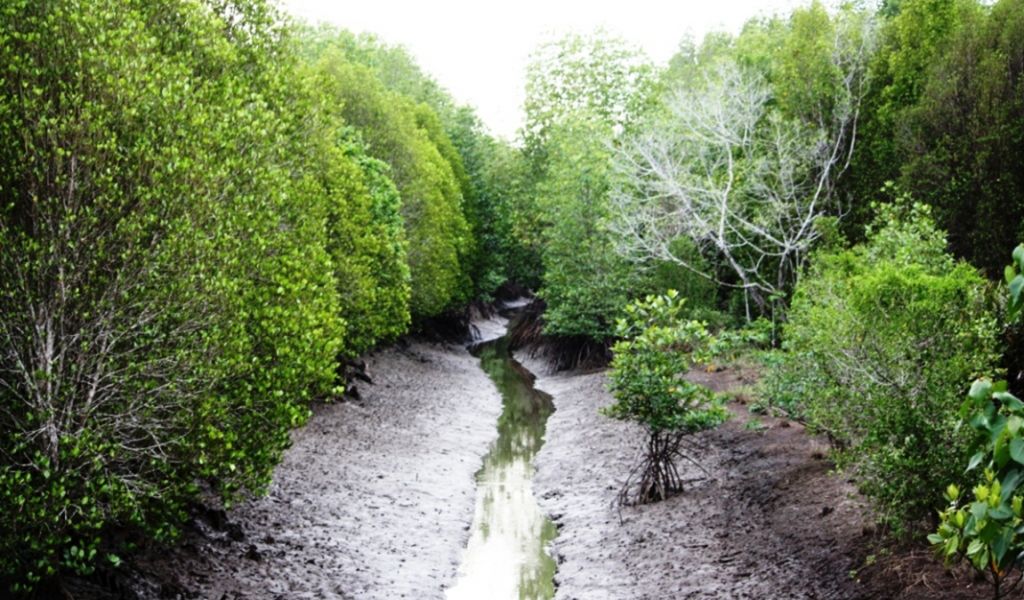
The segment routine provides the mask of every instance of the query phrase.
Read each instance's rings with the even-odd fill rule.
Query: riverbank
[[[987,587],[962,574],[952,579],[926,550],[873,554],[881,549],[868,511],[850,482],[830,472],[826,444],[787,420],[752,416],[741,403],[729,405],[734,417],[721,428],[695,436],[695,456],[711,475],[684,466],[689,489],[662,503],[619,510],[615,504],[618,488],[632,465],[643,436],[638,426],[601,417],[597,409],[612,402],[603,371],[550,374],[547,365],[520,352],[515,357],[537,377],[536,388],[552,395],[556,409],[546,422],[546,441],[534,458],[533,494],[559,530],[550,551],[557,564],[555,598],[587,600],[771,598],[856,600],[877,599],[925,600],[987,597]],[[131,558],[119,581],[86,590],[95,580],[73,590],[75,599],[328,599],[441,598],[454,583],[471,532],[477,489],[475,475],[494,438],[502,402],[498,387],[464,346],[412,341],[366,357],[374,385],[359,384],[359,399],[318,407],[307,426],[293,432],[293,444],[277,469],[268,496],[244,502],[228,511],[207,510],[189,522],[180,544],[170,549],[154,547]],[[690,377],[720,392],[750,384],[755,374],[731,369],[714,373],[694,372]],[[474,328],[483,340],[504,334],[505,320],[477,320]]]
[[[603,372],[539,375],[536,387],[552,395],[557,409],[548,422],[546,441],[536,459],[535,490],[542,508],[554,519],[559,533],[551,548],[558,565],[556,598],[585,600],[770,598],[839,600],[985,597],[985,585],[972,585],[970,577],[954,580],[926,553],[867,558],[878,547],[870,514],[851,482],[830,472],[832,466],[825,458],[827,445],[788,420],[752,416],[742,404],[731,403],[732,419],[719,429],[695,436],[695,456],[711,475],[686,464],[683,477],[691,479],[687,491],[661,503],[618,510],[615,497],[637,454],[643,435],[638,426],[605,418],[597,410],[612,402]],[[751,382],[752,375],[728,369],[718,373],[694,373],[692,378],[720,392]],[[543,365],[524,356],[518,358],[536,373],[543,373]]]
[[[358,599],[443,598],[443,589],[453,583],[472,520],[476,493],[474,476],[491,441],[496,437],[495,422],[501,410],[501,396],[476,359],[462,346],[411,342],[366,357],[374,385],[359,384],[360,400],[319,406],[306,426],[293,432],[293,444],[276,470],[268,495],[245,502],[229,510],[224,524],[215,517],[195,519],[176,548],[154,551],[137,560],[133,569],[147,575],[133,586],[141,598],[262,599]],[[504,320],[494,319],[478,324],[483,336],[503,333]]]

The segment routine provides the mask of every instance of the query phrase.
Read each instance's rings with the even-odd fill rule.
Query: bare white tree
[[[862,30],[850,32],[850,22],[841,21],[835,36],[831,62],[839,75],[828,114],[817,114],[812,122],[785,117],[772,107],[772,90],[761,76],[726,60],[706,73],[703,85],[675,90],[666,101],[667,116],[644,133],[629,139],[618,149],[616,163],[620,183],[611,195],[615,214],[611,227],[617,234],[620,253],[640,262],[670,261],[719,283],[744,289],[749,319],[752,302],[762,315],[770,311],[772,302],[793,280],[809,250],[821,233],[814,225],[820,216],[841,213],[833,195],[835,179],[848,168],[854,148],[861,101],[866,88],[866,62],[872,47],[872,23],[857,21]],[[693,259],[673,251],[679,239],[689,239],[704,258],[723,266],[736,277],[726,281],[698,266]]]

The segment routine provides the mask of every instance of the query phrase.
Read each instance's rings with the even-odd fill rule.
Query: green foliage
[[[569,121],[550,133],[548,175],[538,186],[538,209],[546,224],[543,230],[543,285],[537,294],[546,301],[545,333],[562,336],[582,336],[601,341],[613,336],[615,319],[628,301],[630,292],[637,288],[634,275],[626,262],[615,253],[611,236],[604,224],[608,214],[608,183],[610,175],[610,152],[606,140],[612,135],[607,131],[603,136],[597,120],[581,118]]]
[[[289,441],[288,431],[306,420],[310,401],[334,394],[337,355],[353,355],[403,331],[408,321],[408,275],[399,199],[386,165],[367,156],[363,144],[339,119],[337,99],[319,91],[318,73],[302,70],[277,13],[261,1],[217,2],[8,2],[0,12],[0,131],[10,143],[0,149],[0,509],[10,518],[0,533],[0,583],[22,592],[62,570],[89,574],[97,560],[120,561],[103,540],[112,528],[132,527],[160,541],[171,540],[200,489],[211,489],[228,504],[245,491],[262,491]]]
[[[404,47],[388,45],[371,34],[356,35],[326,26],[303,30],[306,55],[314,59],[330,49],[340,50],[348,61],[368,68],[387,90],[426,106],[431,110],[419,108],[418,121],[421,127],[429,125],[430,137],[451,167],[462,194],[462,210],[470,231],[470,241],[460,254],[460,267],[472,281],[472,297],[488,299],[497,288],[510,278],[535,287],[539,274],[535,268],[536,256],[527,253],[513,234],[512,219],[515,207],[524,197],[519,191],[522,181],[522,154],[490,136],[471,109],[458,105],[439,84],[422,71]]]
[[[652,99],[653,83],[653,68],[641,50],[599,29],[591,35],[570,34],[542,45],[532,55],[527,71],[525,111],[526,123],[523,134],[528,151],[543,155],[549,133],[567,118],[588,115],[611,128],[622,129],[630,127],[645,111]]]
[[[547,334],[605,341],[612,337],[615,319],[630,297],[643,292],[645,278],[616,253],[612,234],[607,229],[612,171],[612,142],[640,118],[652,98],[653,80],[651,66],[642,54],[622,41],[598,32],[590,36],[570,35],[543,46],[533,55],[528,71],[524,150],[530,171],[512,213],[512,227],[523,262],[529,268],[531,253],[541,259],[540,296],[546,301],[545,330]]]
[[[944,238],[932,225],[927,206],[903,204],[881,208],[878,219],[869,229],[867,242],[850,250],[818,253],[795,293],[784,336],[787,355],[768,383],[784,397],[777,399],[806,418],[813,427],[828,434],[835,447],[839,466],[852,468],[863,491],[874,500],[885,520],[898,532],[904,532],[916,519],[927,516],[941,499],[921,490],[935,490],[960,476],[958,469],[967,451],[969,436],[957,427],[961,382],[993,371],[999,354],[995,345],[997,330],[985,282],[973,268],[944,254]]]
[[[664,500],[672,493],[682,489],[682,480],[675,462],[680,458],[696,463],[680,449],[685,436],[719,425],[727,419],[728,413],[722,401],[709,389],[684,378],[690,369],[706,360],[711,339],[703,323],[691,320],[683,321],[681,316],[684,300],[673,289],[662,295],[652,295],[627,305],[626,316],[617,321],[616,335],[621,339],[613,347],[614,356],[609,373],[609,388],[617,402],[602,409],[602,413],[615,419],[635,421],[646,429],[645,451],[642,459],[627,478],[619,494],[619,504],[626,504],[632,499],[639,503]],[[634,495],[631,490],[634,480],[639,484]]]
[[[992,278],[997,278],[1003,266],[1005,248],[1013,246],[1020,239],[1024,217],[1024,174],[1018,166],[1024,159],[1024,66],[1020,58],[1024,52],[1024,1],[1003,0],[988,9],[973,3],[959,12],[959,27],[937,51],[937,60],[928,66],[918,102],[909,110],[907,133],[902,143],[905,150],[900,181],[903,186],[934,207],[938,223],[949,231],[951,250],[981,268]]]
[[[743,354],[770,348],[775,338],[775,327],[772,322],[764,318],[760,318],[737,328],[725,328],[716,332],[709,347],[712,355],[719,361],[734,361]]]
[[[475,289],[474,296],[487,300],[503,284],[509,281],[535,287],[539,276],[532,268],[535,259],[524,246],[521,238],[515,235],[515,221],[516,207],[522,203],[525,163],[522,153],[486,134],[480,120],[467,108],[458,111],[447,129],[462,159],[468,183],[464,190],[463,209],[475,246],[467,262],[467,269],[472,275]]]
[[[967,559],[976,570],[987,575],[993,585],[994,598],[1000,598],[1014,587],[1003,588],[1003,582],[1019,565],[1024,548],[1024,510],[1024,403],[1009,392],[1006,381],[993,382],[983,378],[975,381],[960,410],[961,419],[976,432],[971,448],[973,452],[966,470],[968,474],[983,466],[983,472],[973,490],[974,499],[963,498],[959,486],[951,483],[946,489],[947,508],[941,511],[939,528],[927,538],[948,562]],[[1024,268],[1024,245],[1020,245],[1013,251],[1013,265],[1006,268],[1006,278],[1010,286],[1010,320],[1016,320],[1019,316]]]
[[[1022,308],[1024,308],[1024,296],[1021,295],[1024,290],[1024,245],[1018,245],[1014,250],[1012,256],[1014,264],[1006,268],[1004,272],[1005,279],[1008,286],[1009,296],[1007,320],[1012,322],[1020,316]]]
[[[959,26],[959,14],[967,6],[977,4],[971,0],[951,2],[947,0],[909,0],[899,2],[900,8],[892,18],[886,21],[881,33],[881,44],[871,63],[871,85],[865,99],[858,150],[853,158],[849,175],[841,185],[844,192],[855,201],[845,227],[851,238],[860,238],[862,226],[872,219],[872,212],[863,199],[876,198],[887,182],[899,180],[901,166],[906,158],[907,127],[909,116],[925,85],[931,66],[938,62],[942,49]]]
[[[317,91],[318,111],[309,110],[307,121],[318,115],[320,121],[306,138],[304,167],[309,185],[326,200],[327,249],[330,254],[340,303],[340,312],[346,320],[343,355],[357,356],[380,342],[392,339],[405,332],[410,322],[410,275],[406,257],[407,245],[399,195],[386,164],[369,156],[359,134],[345,125],[340,113],[341,101],[337,96],[336,82],[321,64],[309,66],[309,85]]]
[[[650,296],[630,304],[625,309],[626,316],[617,321],[616,336],[622,339],[613,346],[614,357],[609,372],[609,387],[617,402],[603,409],[603,413],[613,418],[638,422],[651,433],[670,432],[690,433],[716,426],[727,418],[727,412],[722,404],[708,388],[681,378],[693,367],[706,361],[711,337],[702,323],[695,321],[682,321],[680,315],[685,301],[673,289],[663,295]]]
[[[949,562],[965,559],[978,571],[991,579],[997,599],[1003,597],[1000,590],[1002,582],[1016,567],[1024,548],[1019,532],[1024,521],[1022,509],[1024,470],[1024,403],[1008,392],[1005,381],[994,383],[984,379],[974,382],[963,412],[970,415],[969,423],[979,434],[978,452],[969,461],[968,472],[975,471],[979,465],[984,465],[983,475],[973,489],[973,500],[963,497],[959,486],[950,483],[944,495],[949,505],[939,513],[940,526],[927,538]]]
[[[404,220],[408,245],[407,257],[411,278],[410,308],[414,319],[434,316],[467,299],[471,291],[463,264],[473,246],[470,231],[462,210],[461,164],[452,165],[457,155],[430,108],[407,97],[387,89],[370,68],[351,62],[340,48],[328,44],[317,57],[317,68],[323,81],[329,81],[333,100],[340,105],[343,119],[359,131],[371,156],[389,165],[392,177],[401,195],[401,213]]]
[[[828,378],[816,371],[804,370],[803,365],[810,360],[811,353],[806,351],[795,351],[790,345],[784,342],[782,348],[762,353],[756,357],[763,370],[756,386],[761,407],[769,406],[798,421],[807,422],[807,400],[820,393],[830,385]]]
[[[686,301],[684,311],[688,318],[705,321],[714,330],[724,326],[729,322],[728,316],[718,310],[718,305],[720,289],[716,282],[701,274],[710,271],[710,262],[703,258],[690,239],[680,238],[672,243],[670,249],[673,256],[682,258],[689,264],[695,266],[692,270],[670,261],[657,261],[650,265],[631,265],[632,269],[646,268],[641,285],[643,292],[671,289],[677,290]],[[639,274],[633,274],[635,279]]]
[[[895,181],[921,201],[934,206],[937,223],[948,232],[952,254],[966,258],[994,279],[1002,268],[1004,249],[1018,242],[1024,217],[1024,180],[1018,167],[1024,151],[1021,53],[1024,47],[1024,2],[1010,0],[988,3],[971,0],[911,0],[890,4],[881,45],[872,62],[872,84],[865,99],[860,139],[849,175],[841,184],[842,193],[852,201],[845,228],[851,234],[871,217],[867,205],[859,200],[876,197],[887,181]]]
[[[389,177],[386,165],[366,155],[362,144],[353,139],[332,148],[325,148],[319,157],[333,159],[331,164],[325,165],[326,189],[333,201],[329,203],[327,248],[330,253],[339,294],[340,310],[346,321],[345,347],[343,353],[349,356],[361,355],[379,342],[393,339],[405,332],[409,323],[409,271],[406,262],[406,244],[398,191]]]

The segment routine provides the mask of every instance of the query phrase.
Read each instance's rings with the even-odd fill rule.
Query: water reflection
[[[510,599],[531,600],[552,598],[554,594],[553,578],[556,565],[544,548],[555,535],[555,527],[539,510],[532,490],[533,458],[543,442],[545,423],[553,408],[550,397],[534,389],[530,373],[510,358],[506,338],[478,346],[482,367],[496,384],[503,397],[503,410],[498,423],[498,438],[485,458],[481,471],[477,474],[478,488],[472,534],[464,555],[457,582],[447,593],[448,600]]]

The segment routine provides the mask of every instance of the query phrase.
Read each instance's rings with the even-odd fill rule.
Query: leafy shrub
[[[764,317],[760,317],[738,328],[723,328],[715,334],[710,349],[713,355],[719,360],[730,361],[737,359],[742,353],[763,350],[771,346],[773,340],[774,324]]]
[[[816,370],[807,370],[806,365],[813,364],[811,352],[795,350],[791,344],[784,343],[783,348],[765,352],[757,356],[763,368],[763,373],[757,384],[758,396],[772,408],[780,410],[791,418],[801,422],[807,422],[808,400],[827,389],[832,383],[828,377]]]
[[[719,425],[727,418],[727,411],[710,389],[682,378],[688,370],[705,359],[711,338],[703,324],[696,321],[681,321],[680,316],[684,301],[673,289],[663,295],[649,297],[626,306],[626,317],[617,321],[616,334],[622,339],[613,346],[614,356],[609,373],[609,389],[618,401],[602,410],[604,414],[616,419],[636,421],[647,431],[646,456],[633,472],[640,479],[635,498],[640,503],[664,499],[683,486],[674,461],[681,457],[691,460],[681,453],[680,446],[684,436]],[[633,475],[624,484],[620,498],[623,503],[628,501]]]
[[[921,490],[937,490],[960,476],[959,470],[967,451],[969,436],[957,427],[962,382],[992,372],[998,358],[995,343],[997,330],[983,278],[969,265],[955,262],[945,251],[944,236],[933,227],[927,207],[903,202],[880,208],[878,218],[869,229],[867,242],[850,250],[819,253],[796,289],[785,331],[785,346],[790,356],[775,382],[799,397],[785,399],[803,413],[814,428],[827,434],[835,446],[838,465],[852,468],[864,493],[874,500],[883,517],[897,532],[907,531],[907,525],[930,514],[942,499]]]
[[[0,8],[0,137],[14,141],[0,150],[0,510],[7,518],[0,532],[0,584],[22,591],[63,569],[87,574],[103,556],[118,561],[101,542],[110,527],[133,527],[161,541],[174,538],[187,506],[206,487],[230,502],[242,489],[262,490],[289,441],[288,431],[307,417],[309,400],[330,392],[342,334],[337,288],[328,251],[325,197],[306,187],[297,150],[305,141],[303,91],[282,75],[291,71],[274,12],[261,1],[217,2],[18,2]]]
[[[993,586],[994,598],[998,600],[1020,583],[1020,578],[1009,588],[1003,588],[1003,581],[1017,568],[1024,546],[1020,533],[1024,524],[1024,425],[1024,403],[1008,392],[1005,380],[995,383],[983,378],[974,383],[963,408],[971,427],[978,432],[977,453],[969,460],[968,471],[975,471],[979,465],[984,465],[982,476],[972,490],[973,499],[963,497],[960,486],[951,483],[946,489],[945,497],[949,504],[939,515],[941,525],[928,539],[948,561],[967,559],[980,574],[987,575]]]
[[[972,447],[975,452],[968,463],[967,472],[976,471],[979,466],[984,467],[980,480],[973,488],[973,500],[963,497],[959,486],[951,483],[946,489],[945,497],[950,504],[940,514],[940,524],[937,531],[928,537],[947,561],[967,560],[978,571],[990,580],[996,600],[1011,592],[1022,581],[1019,577],[1011,585],[1004,587],[1004,583],[1014,570],[1020,569],[1020,560],[1024,550],[1024,417],[1024,403],[1008,392],[1007,381],[994,382],[980,378],[973,385],[960,411],[964,421],[976,433]],[[1016,320],[1024,303],[1024,244],[1013,252],[1014,265],[1006,269],[1006,277],[1010,293],[1008,316],[1011,321]]]

